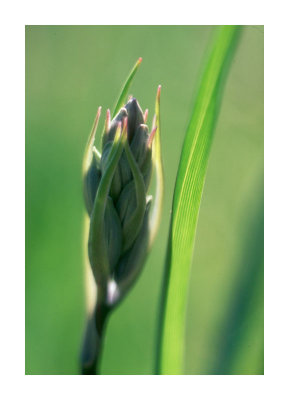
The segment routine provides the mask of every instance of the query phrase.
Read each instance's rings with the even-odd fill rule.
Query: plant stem
[[[96,305],[92,313],[88,319],[84,340],[81,356],[81,375],[99,375],[100,361],[102,352],[104,335],[108,317],[111,309],[103,300],[103,298],[99,290]]]

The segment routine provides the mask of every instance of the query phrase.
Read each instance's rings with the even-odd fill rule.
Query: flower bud
[[[97,285],[102,287],[102,292],[108,291],[108,285],[113,281],[118,287],[117,294],[121,297],[108,296],[106,300],[112,306],[120,300],[137,277],[142,267],[144,256],[147,252],[150,234],[149,229],[149,214],[151,199],[147,192],[151,178],[152,166],[152,142],[156,128],[149,134],[148,126],[144,123],[147,118],[147,109],[144,116],[138,101],[132,97],[110,122],[110,114],[108,110],[102,141],[102,152],[93,151],[90,164],[84,177],[84,196],[87,211],[90,217],[90,224],[88,252],[91,265]]]
[[[140,125],[144,123],[144,118],[143,113],[139,105],[139,104],[135,98],[133,98],[129,100],[129,101],[125,106],[126,112],[127,110],[128,120],[128,139],[129,143],[131,143]]]
[[[83,190],[86,209],[89,217],[88,236],[88,258],[97,289],[96,300],[91,285],[91,275],[87,281],[87,287],[90,300],[87,307],[89,311],[81,356],[81,374],[97,374],[99,361],[101,356],[102,340],[106,322],[111,310],[122,300],[136,280],[142,270],[147,254],[156,234],[160,219],[163,194],[163,178],[160,145],[160,85],[158,88],[151,134],[147,125],[148,109],[143,113],[138,101],[131,97],[125,105],[123,104],[131,82],[142,60],[139,58],[124,85],[111,120],[110,110],[107,110],[102,139],[101,153],[97,151],[94,144],[101,108],[99,107],[87,145],[83,162]],[[156,182],[155,201],[147,194],[154,165],[156,173]]]

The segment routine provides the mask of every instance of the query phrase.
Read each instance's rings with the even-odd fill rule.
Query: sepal
[[[115,274],[114,278],[118,286],[119,294],[120,299],[122,299],[134,283],[138,277],[143,268],[144,264],[145,258],[148,252],[149,238],[149,215],[151,204],[151,199],[149,196],[146,206],[145,214],[143,220],[142,226],[138,236],[132,247],[121,259],[115,270]]]
[[[125,134],[121,134],[121,124],[119,124],[114,140],[108,155],[106,167],[104,170],[96,195],[90,220],[90,224],[88,244],[88,253],[90,262],[94,276],[98,285],[105,286],[108,279],[110,270],[108,251],[104,233],[104,216],[110,187],[113,176],[122,151],[125,139]]]
[[[130,218],[124,221],[123,227],[123,247],[122,252],[124,253],[130,248],[140,231],[142,224],[146,206],[146,191],[144,181],[140,170],[137,163],[134,158],[127,140],[126,139],[124,146],[125,151],[132,173],[135,186],[136,200],[136,207]]]
[[[90,165],[88,169],[84,174],[83,179],[83,191],[86,209],[89,215],[91,214],[95,197],[101,178],[100,162],[98,157],[97,156],[96,152],[93,152],[92,156],[92,160]]]

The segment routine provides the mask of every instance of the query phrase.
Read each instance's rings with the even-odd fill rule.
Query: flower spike
[[[155,114],[152,129],[150,133],[147,125],[148,109],[143,112],[136,98],[130,97],[125,104],[131,82],[142,60],[139,58],[125,83],[112,115],[107,109],[102,138],[101,153],[97,150],[94,144],[101,108],[98,110],[88,142],[83,162],[83,183],[85,204],[87,213],[88,227],[87,250],[91,274],[89,279],[94,281],[97,296],[90,297],[96,306],[89,308],[86,330],[81,358],[82,374],[95,374],[99,361],[103,331],[107,316],[126,295],[140,274],[159,222],[162,196],[162,174],[160,154],[160,119],[159,114],[160,92],[160,85],[157,91]],[[157,183],[156,198],[154,204],[152,197],[147,194],[154,166],[156,170]]]

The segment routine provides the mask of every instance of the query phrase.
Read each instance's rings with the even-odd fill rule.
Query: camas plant
[[[101,351],[104,326],[110,312],[126,295],[142,269],[146,255],[155,235],[160,217],[163,187],[160,147],[160,127],[159,112],[160,86],[157,95],[155,115],[151,133],[146,125],[147,111],[142,112],[136,99],[131,98],[125,105],[129,85],[140,63],[141,58],[133,69],[124,87],[114,112],[112,122],[108,110],[102,141],[102,153],[100,154],[93,145],[98,121],[100,113],[99,109],[86,151],[83,171],[85,203],[89,217],[88,252],[90,265],[97,288],[97,294],[94,308],[90,310],[81,360],[82,374],[93,374],[97,371]],[[217,29],[215,39],[202,78],[184,141],[175,185],[161,302],[156,357],[156,374],[181,374],[183,369],[186,305],[189,277],[199,211],[213,135],[218,113],[225,76],[239,36],[239,28],[235,26],[223,26]],[[152,213],[150,213],[152,198],[147,195],[153,164],[156,168],[156,196]]]
[[[146,124],[148,109],[143,113],[137,100],[131,97],[125,105],[121,104],[125,97],[132,78],[141,61],[140,58],[131,73],[125,85],[116,107],[116,114],[112,120],[108,109],[102,139],[102,153],[98,152],[94,144],[95,136],[101,109],[99,108],[86,150],[84,158],[83,170],[84,196],[87,213],[89,217],[89,229],[87,245],[89,261],[97,289],[96,303],[94,309],[89,313],[81,358],[81,366],[82,374],[94,374],[98,372],[98,366],[101,352],[104,329],[108,315],[125,296],[138,277],[143,267],[145,259],[156,232],[161,209],[162,187],[162,172],[160,154],[160,127],[159,114],[160,86],[157,91],[156,110],[151,131]],[[158,186],[157,195],[152,216],[150,211],[152,203],[152,196],[147,195],[154,164],[156,168]]]

